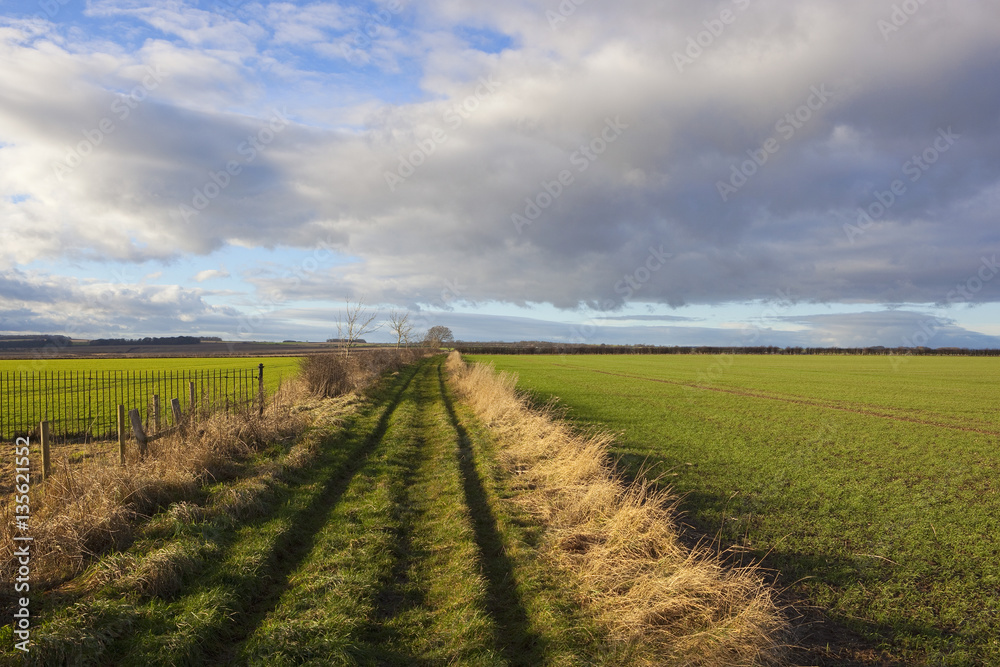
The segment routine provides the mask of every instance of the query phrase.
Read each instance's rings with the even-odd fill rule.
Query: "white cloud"
[[[197,282],[201,283],[210,280],[226,278],[230,277],[230,273],[223,268],[221,270],[217,269],[207,269],[199,272],[192,278]]]
[[[120,333],[154,335],[160,332],[193,333],[210,330],[217,331],[234,330],[240,314],[232,308],[212,306],[203,300],[204,292],[197,290],[187,290],[175,285],[154,285],[87,281],[41,273],[9,270],[0,272],[0,330],[10,332],[59,332],[82,337],[101,337]]]
[[[717,8],[678,2],[585,3],[552,28],[549,2],[480,3],[446,0],[411,6],[377,24],[377,39],[353,46],[364,58],[345,64],[341,47],[370,16],[332,4],[266,3],[213,10],[179,1],[149,5],[109,0],[90,4],[91,21],[141,21],[144,38],[113,44],[40,22],[6,21],[0,31],[0,199],[0,269],[42,259],[86,257],[128,262],[209,253],[226,245],[311,247],[324,240],[358,262],[314,274],[298,283],[258,274],[255,283],[314,300],[349,291],[410,306],[432,303],[447,281],[459,281],[467,301],[617,306],[626,298],[671,305],[757,300],[789,287],[805,302],[938,303],[1000,246],[995,230],[996,194],[1000,185],[1000,88],[983,84],[997,75],[1000,7],[983,3],[957,9],[928,4],[901,30],[884,39],[877,22],[891,10],[881,3],[751,2],[680,71],[675,60],[718,14]],[[855,237],[844,230],[897,179],[906,185],[883,216]],[[761,151],[770,137],[779,145],[724,202],[717,187]],[[906,165],[929,149],[945,127],[960,137],[924,171],[908,172]],[[114,108],[149,75],[151,67],[165,75],[124,118]],[[477,50],[461,30],[511,37],[511,46],[499,54]],[[627,296],[622,280],[640,278],[651,247],[674,255]],[[89,153],[61,180],[53,168],[90,141]],[[288,125],[261,142],[274,108],[287,107]],[[975,292],[973,302],[1000,301],[999,281]],[[796,118],[817,88],[832,91],[829,99]],[[609,118],[627,126],[612,143],[601,138]],[[518,232],[511,214],[528,217],[536,206],[539,214]],[[195,207],[199,193],[207,205],[185,219],[180,206]],[[561,171],[573,177],[553,197]],[[115,127],[92,141],[105,118]],[[406,179],[389,190],[386,172]],[[374,80],[370,62],[384,69]]]

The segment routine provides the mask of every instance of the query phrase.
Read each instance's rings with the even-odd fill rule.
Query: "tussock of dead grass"
[[[626,485],[608,464],[609,435],[597,432],[579,433],[553,416],[553,410],[532,408],[524,394],[516,390],[516,375],[495,372],[491,366],[465,364],[456,351],[447,360],[453,383],[478,416],[497,435],[502,465],[513,475],[516,501],[546,525],[545,554],[576,576],[595,609],[617,639],[641,647],[650,664],[731,665],[778,664],[784,655],[779,642],[786,625],[773,592],[754,568],[727,568],[714,554],[685,547],[678,539],[674,499],[645,480]]]

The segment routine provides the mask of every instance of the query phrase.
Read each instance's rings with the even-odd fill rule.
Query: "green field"
[[[66,371],[179,371],[201,369],[220,369],[241,368],[256,369],[262,362],[265,366],[265,382],[270,387],[276,387],[280,377],[290,377],[298,371],[299,357],[269,357],[254,358],[225,358],[221,357],[199,358],[123,358],[117,359],[99,358],[77,359],[31,360],[16,359],[0,360],[0,372],[36,372],[40,373]]]
[[[629,648],[609,640],[602,626],[583,612],[575,584],[556,574],[535,548],[541,530],[529,514],[506,500],[512,492],[500,470],[493,437],[450,392],[438,358],[422,360],[390,377],[360,403],[341,400],[339,416],[320,417],[304,435],[311,445],[300,448],[278,443],[242,465],[234,478],[211,483],[204,494],[170,506],[147,522],[128,551],[106,555],[72,586],[33,602],[33,648],[22,664],[179,665],[634,665]],[[0,664],[20,664],[9,626],[0,628]],[[297,453],[314,452],[305,462]]]
[[[792,600],[816,604],[841,628],[847,628],[890,659],[911,664],[1000,664],[1000,391],[996,383],[1000,358],[913,357],[894,364],[888,357],[670,356],[499,356],[470,358],[519,374],[520,384],[542,402],[556,395],[577,423],[606,427],[619,435],[616,452],[626,473],[659,477],[683,497],[680,507],[695,539],[700,536],[737,559],[760,561],[777,572],[777,582]]]
[[[147,358],[50,360],[31,362],[20,360],[0,360],[0,437],[8,439],[34,428],[41,419],[49,419],[55,434],[89,435],[104,439],[116,429],[115,414],[117,403],[138,409],[147,418],[153,394],[160,395],[164,424],[170,424],[168,400],[177,397],[186,411],[190,406],[188,382],[197,373],[196,399],[204,405],[225,406],[228,396],[232,401],[252,399],[256,396],[258,365],[264,363],[264,389],[272,395],[283,379],[292,378],[298,371],[299,357],[264,357],[260,358]]]

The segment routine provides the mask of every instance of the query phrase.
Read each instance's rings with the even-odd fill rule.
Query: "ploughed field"
[[[680,505],[692,539],[710,541],[736,561],[764,563],[808,621],[828,615],[835,629],[819,622],[809,641],[832,644],[830,656],[848,633],[870,648],[869,660],[925,664],[1000,664],[1000,390],[996,385],[1000,358],[837,356],[472,356],[468,359],[519,374],[519,385],[543,402],[557,396],[575,423],[609,428],[618,435],[614,451],[625,474],[657,478],[683,496]]]

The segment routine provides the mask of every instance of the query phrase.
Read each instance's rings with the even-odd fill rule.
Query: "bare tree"
[[[338,314],[337,321],[338,339],[344,347],[345,357],[349,356],[351,348],[356,344],[363,335],[378,330],[382,324],[374,324],[378,316],[378,311],[365,308],[363,298],[359,299],[353,303],[349,296],[345,300],[345,312]]]
[[[425,335],[424,340],[425,344],[433,348],[440,348],[443,343],[449,343],[454,342],[454,335],[448,327],[438,325],[430,328]]]
[[[409,321],[409,312],[401,312],[394,310],[390,313],[388,321],[391,331],[397,336],[396,349],[398,350],[402,343],[409,343],[413,328]]]

